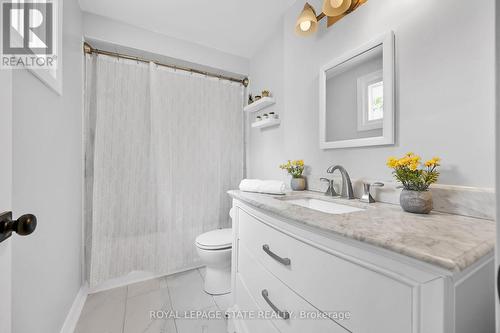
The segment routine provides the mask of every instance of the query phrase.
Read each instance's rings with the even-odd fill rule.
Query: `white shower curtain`
[[[243,175],[243,122],[242,115],[243,91],[241,85],[170,70],[151,64],[143,64],[102,56],[87,56],[86,147],[86,189],[92,193],[86,193],[86,257],[87,275],[90,285],[94,286],[108,279],[122,276],[134,271],[150,272],[156,275],[179,271],[198,265],[199,261],[194,244],[195,237],[202,232],[220,227],[230,227],[229,211],[231,202],[225,191],[237,186]]]

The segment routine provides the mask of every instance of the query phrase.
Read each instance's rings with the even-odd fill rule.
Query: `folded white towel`
[[[241,191],[252,192],[264,193],[273,194],[285,194],[285,183],[282,181],[270,180],[248,179],[243,179],[240,183],[239,188]]]

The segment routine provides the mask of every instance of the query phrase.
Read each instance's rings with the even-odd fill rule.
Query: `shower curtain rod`
[[[249,82],[248,78],[246,77],[242,79],[217,74],[186,67],[167,64],[156,61],[134,56],[113,52],[101,50],[94,48],[85,41],[83,44],[83,49],[85,54],[100,54],[114,57],[142,62],[147,63],[151,62],[159,66],[170,68],[177,70],[188,71],[186,72],[194,73],[226,80],[239,83],[246,87],[248,86]]]

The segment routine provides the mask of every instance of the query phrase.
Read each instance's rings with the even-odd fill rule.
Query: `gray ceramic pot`
[[[404,189],[401,193],[400,198],[400,204],[403,209],[404,210],[411,213],[424,214],[428,214],[433,208],[433,204],[432,193],[429,191],[418,191],[408,190]]]
[[[306,182],[304,177],[303,179],[302,177],[300,178],[292,178],[291,181],[291,186],[292,190],[297,191],[301,191],[305,190],[306,186]]]

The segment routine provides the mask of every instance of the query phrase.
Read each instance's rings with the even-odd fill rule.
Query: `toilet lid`
[[[207,249],[218,249],[227,248],[232,246],[232,228],[226,228],[224,229],[219,229],[207,232],[200,235],[196,238],[196,244],[200,247]]]

